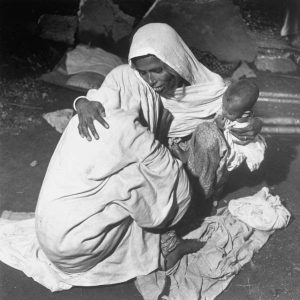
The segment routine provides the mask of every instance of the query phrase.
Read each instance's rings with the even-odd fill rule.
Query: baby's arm
[[[225,121],[226,119],[221,115],[216,115],[216,116],[214,120],[218,128],[222,131],[224,131],[225,125]]]
[[[215,118],[214,116],[214,121],[218,127],[221,131],[224,131],[225,125],[225,120],[226,120],[223,115],[223,110],[221,107],[216,113]]]

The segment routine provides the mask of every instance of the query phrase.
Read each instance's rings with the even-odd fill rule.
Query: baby
[[[240,140],[233,135],[229,129],[246,127],[248,123],[246,118],[252,115],[252,108],[258,99],[259,91],[258,87],[252,82],[248,80],[240,80],[230,85],[224,94],[222,101],[223,101],[222,110],[215,119],[218,126],[223,132],[230,149],[229,157],[227,159],[227,168],[229,172],[236,168],[245,160],[251,172],[252,171],[257,170],[263,160],[266,147],[266,143],[264,139],[261,135],[257,135],[255,139],[245,145],[242,145]]]

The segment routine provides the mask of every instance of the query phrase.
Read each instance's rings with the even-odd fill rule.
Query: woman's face
[[[159,94],[164,97],[172,96],[177,88],[181,85],[183,81],[179,75],[174,71],[171,73],[169,69],[163,62],[153,55],[137,58],[134,59],[134,67],[139,73],[142,78]]]

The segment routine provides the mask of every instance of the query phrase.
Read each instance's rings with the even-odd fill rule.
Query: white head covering
[[[131,64],[131,60],[132,58],[150,54],[154,55],[173,69],[183,78],[191,84],[191,85],[214,81],[223,81],[220,76],[210,71],[197,60],[191,51],[182,39],[173,28],[166,24],[162,23],[150,23],[138,29],[133,38],[129,53],[129,64]]]
[[[226,88],[224,81],[218,74],[212,72],[199,62],[185,43],[173,28],[166,24],[160,23],[150,23],[138,29],[133,38],[129,53],[129,63],[131,66],[131,59],[136,57],[143,56],[150,54],[154,55],[173,69],[183,78],[192,85],[190,86],[179,88],[175,91],[174,97],[169,99],[161,98],[165,108],[171,112],[174,118],[169,131],[169,137],[180,137],[185,136],[193,132],[199,123],[215,114],[221,108],[222,96]],[[137,72],[136,73],[137,77],[143,80]]]

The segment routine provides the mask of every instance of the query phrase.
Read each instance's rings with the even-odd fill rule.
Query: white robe
[[[106,114],[111,129],[105,129],[100,125],[96,125],[101,139],[89,142],[79,136],[77,128],[78,124],[77,115],[72,119],[63,134],[50,162],[41,190],[36,211],[36,232],[41,247],[47,256],[56,267],[66,273],[81,273],[81,282],[88,282],[88,285],[101,285],[122,282],[143,274],[147,274],[158,268],[160,253],[160,235],[146,230],[159,228],[174,224],[182,217],[188,207],[190,196],[189,182],[180,161],[173,158],[167,149],[154,139],[154,135],[139,123],[137,111],[116,110]]]

